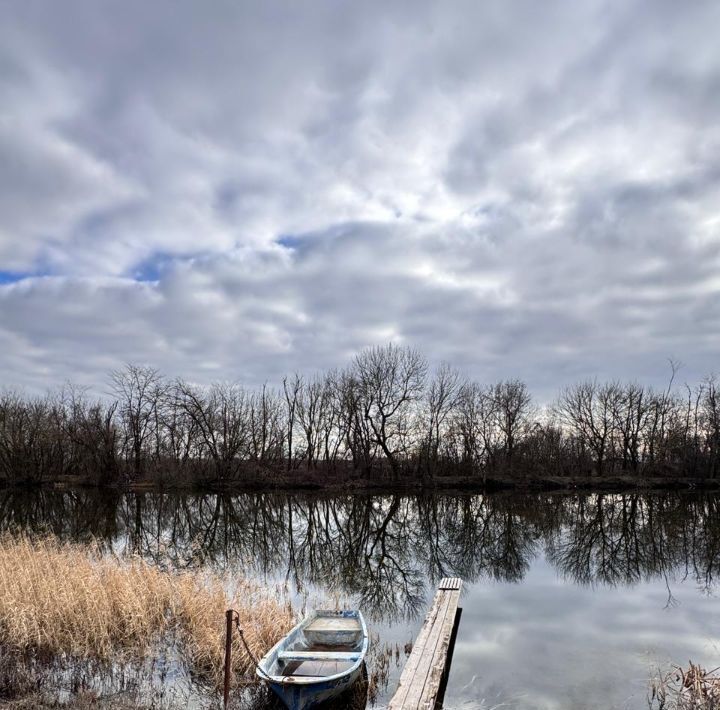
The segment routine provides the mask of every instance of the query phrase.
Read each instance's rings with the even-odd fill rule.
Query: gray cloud
[[[315,3],[310,6],[218,2],[211,8],[192,2],[0,3],[0,382],[38,389],[70,377],[102,389],[105,370],[130,359],[200,380],[234,377],[257,383],[294,369],[309,371],[343,364],[357,348],[391,339],[420,346],[433,360],[448,359],[480,378],[521,376],[546,398],[569,380],[590,375],[663,381],[669,356],[684,360],[688,379],[717,368],[720,345],[720,59],[715,46],[720,10],[716,3],[631,2],[616,6],[591,0],[543,5],[527,1],[475,3]]]

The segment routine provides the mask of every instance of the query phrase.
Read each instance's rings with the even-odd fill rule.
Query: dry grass
[[[653,682],[648,706],[662,710],[720,710],[720,667],[709,671],[689,661],[687,670],[676,665],[672,670]]]
[[[240,584],[233,595],[226,594],[227,581],[218,576],[193,572],[176,573],[161,570],[137,558],[117,558],[100,555],[92,546],[61,544],[53,538],[35,540],[6,536],[0,539],[0,645],[52,662],[65,658],[117,663],[142,658],[156,649],[158,644],[171,637],[176,639],[184,660],[195,677],[214,685],[221,681],[224,649],[225,610],[230,606],[237,608],[246,639],[255,655],[260,656],[287,631],[293,622],[293,612],[278,590],[268,590],[249,583]],[[234,665],[237,674],[250,674],[253,668],[236,635],[234,642]]]

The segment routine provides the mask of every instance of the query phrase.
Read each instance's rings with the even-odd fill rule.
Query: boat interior
[[[349,670],[361,657],[363,642],[363,628],[357,616],[325,615],[320,611],[317,616],[290,638],[285,648],[279,650],[273,670],[275,675],[302,677],[327,677]]]

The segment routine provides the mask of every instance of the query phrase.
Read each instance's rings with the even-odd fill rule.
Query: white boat
[[[368,646],[368,633],[362,614],[356,610],[332,611],[314,610],[269,651],[259,662],[257,673],[283,701],[289,710],[305,710],[341,694],[359,678]]]

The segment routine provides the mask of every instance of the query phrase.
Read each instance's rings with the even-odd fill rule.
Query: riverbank
[[[591,475],[495,475],[491,476],[467,475],[439,475],[428,477],[411,475],[394,478],[388,475],[359,476],[347,471],[281,471],[256,469],[236,478],[223,480],[209,477],[192,478],[151,475],[105,483],[83,476],[68,475],[45,481],[0,481],[0,488],[11,489],[52,488],[58,489],[79,488],[93,488],[115,490],[122,492],[172,492],[176,491],[244,493],[249,492],[317,491],[336,494],[344,492],[363,493],[396,493],[425,491],[442,493],[458,491],[476,493],[503,491],[532,492],[577,492],[581,491],[622,492],[653,490],[720,490],[720,479],[673,475],[659,476],[647,476],[635,474]]]

